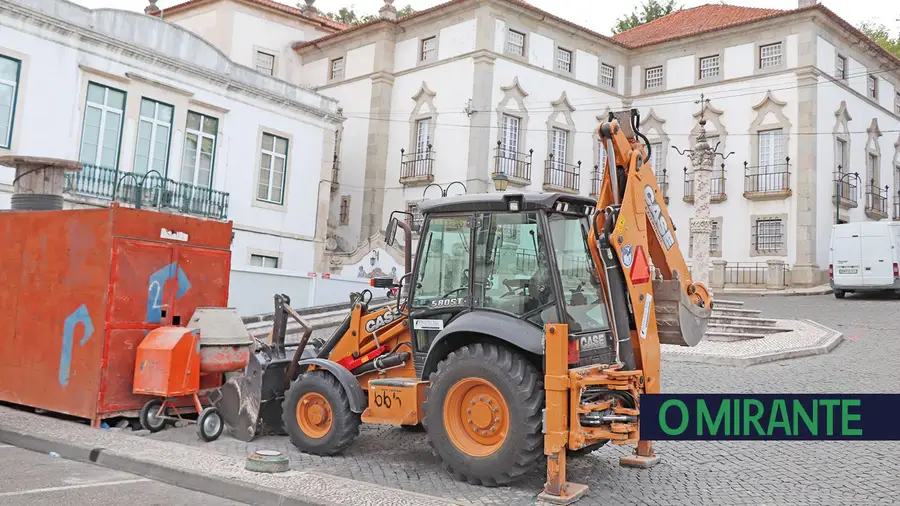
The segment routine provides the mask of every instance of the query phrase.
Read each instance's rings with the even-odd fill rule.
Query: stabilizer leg
[[[652,441],[644,440],[640,440],[633,455],[620,457],[620,466],[624,467],[649,468],[654,466],[659,463],[661,459],[654,453],[652,445]]]

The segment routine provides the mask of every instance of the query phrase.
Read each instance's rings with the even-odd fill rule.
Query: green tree
[[[613,33],[617,34],[655,20],[682,9],[682,6],[676,6],[675,0],[667,0],[663,3],[658,0],[646,0],[640,7],[636,7],[631,14],[622,17],[616,20],[616,23],[612,29]]]
[[[330,19],[351,26],[355,26],[360,24],[367,23],[377,18],[377,15],[369,14],[358,15],[355,11],[355,4],[348,7],[341,7],[336,13],[330,12],[323,14]],[[403,17],[416,12],[409,4],[398,10],[398,17]]]
[[[891,33],[884,24],[869,21],[861,23],[858,28],[883,48],[900,58],[900,34],[896,37],[892,37]]]

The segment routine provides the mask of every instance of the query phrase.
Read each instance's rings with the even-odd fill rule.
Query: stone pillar
[[[785,262],[782,260],[767,260],[766,283],[766,288],[770,290],[781,290],[785,288],[784,269]]]
[[[79,172],[82,168],[82,163],[74,161],[61,159],[13,155],[0,157],[0,165],[15,168],[15,174],[13,183],[14,191],[11,201],[11,210],[58,210],[63,208],[63,194],[66,172]]]
[[[724,289],[725,285],[725,271],[727,263],[725,260],[717,259],[712,260],[713,265],[712,274],[710,282],[710,288],[715,289]]]
[[[693,147],[691,158],[693,167],[694,187],[694,214],[690,224],[690,229],[693,245],[691,264],[691,275],[694,282],[709,286],[709,239],[711,231],[710,208],[710,184],[713,154],[707,141],[705,127],[706,121],[701,116],[699,133],[697,139],[697,144]]]
[[[810,70],[798,74],[798,135],[795,141],[797,148],[796,165],[790,169],[795,172],[796,190],[796,256],[792,272],[794,284],[802,286],[813,286],[820,283],[821,271],[817,263],[817,187],[816,160],[818,136],[814,134],[817,128],[817,76]]]
[[[491,124],[491,111],[489,107],[474,113],[470,118],[468,158],[468,167],[465,181],[468,193],[482,193],[494,191],[493,185],[490,181],[491,163],[493,152],[489,135]],[[495,56],[486,52],[473,56],[474,70],[472,101],[475,108],[483,108],[492,101]]]
[[[378,73],[371,77],[372,91],[370,102],[371,116],[368,123],[368,133],[361,227],[358,243],[362,243],[381,231],[387,168],[390,122],[381,120],[389,115],[392,99],[394,77],[387,73]],[[401,203],[395,203],[391,205],[404,205]]]

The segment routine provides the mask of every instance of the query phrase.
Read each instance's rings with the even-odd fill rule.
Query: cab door
[[[458,314],[469,309],[472,305],[471,272],[471,254],[475,217],[471,214],[434,216],[428,219],[419,238],[420,246],[417,257],[416,268],[412,281],[409,306],[412,329],[414,354],[417,372],[420,373],[427,353],[436,335]]]

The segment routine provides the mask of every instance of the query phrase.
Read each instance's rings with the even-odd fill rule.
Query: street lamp
[[[495,187],[498,192],[505,192],[508,186],[509,179],[507,175],[502,172],[497,172],[492,177]]]
[[[441,191],[443,197],[447,197],[449,189],[455,184],[462,185],[464,193],[467,193],[467,189],[463,182],[457,181],[453,181],[444,187],[437,183],[432,183],[425,187],[423,191],[423,199],[427,191],[430,187],[434,186],[438,187]]]
[[[840,203],[842,183],[844,179],[849,176],[852,176],[856,178],[858,185],[860,181],[860,179],[857,171],[853,173],[845,173],[838,179],[836,183],[837,187],[835,194],[836,220],[835,224],[839,224],[840,220]],[[839,171],[842,170],[842,166],[838,166]]]

